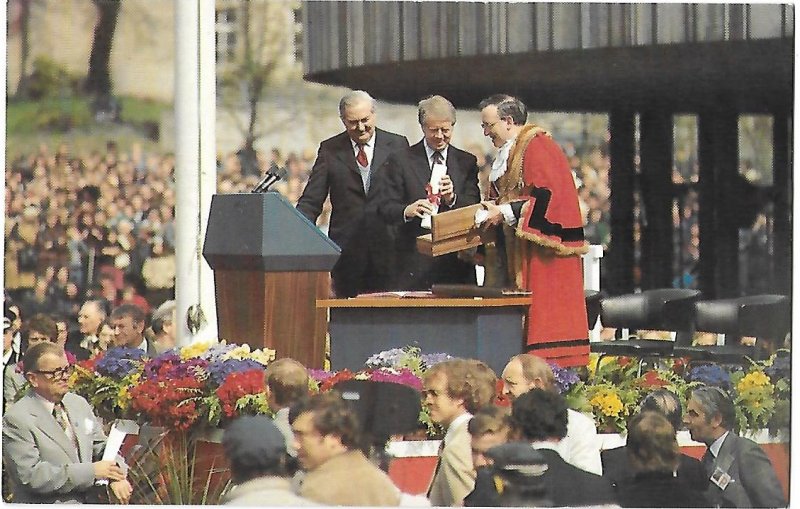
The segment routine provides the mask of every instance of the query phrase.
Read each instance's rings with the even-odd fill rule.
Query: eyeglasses
[[[498,120],[491,123],[481,122],[480,126],[481,126],[483,130],[490,130],[497,124],[503,120],[503,118],[498,119]]]
[[[51,380],[68,378],[71,374],[73,370],[73,365],[68,365],[63,367],[52,370],[37,370],[33,372],[35,373],[43,375],[46,379]]]

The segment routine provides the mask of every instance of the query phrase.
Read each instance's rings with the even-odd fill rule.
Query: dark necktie
[[[363,145],[358,145],[358,152],[356,158],[357,163],[361,166],[364,167],[368,166],[368,161],[366,153]]]
[[[439,151],[434,151],[434,152],[432,156],[432,166],[436,164],[443,164],[444,160],[441,152]]]
[[[710,450],[707,450],[703,457],[702,456],[701,462],[708,476],[712,475],[715,458],[713,454]]]

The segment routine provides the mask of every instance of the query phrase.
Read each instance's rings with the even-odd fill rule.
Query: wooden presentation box
[[[438,256],[478,246],[495,240],[496,236],[494,228],[488,230],[484,230],[475,225],[475,213],[483,208],[480,204],[474,205],[457,209],[432,216],[431,234],[422,235],[417,238],[417,249],[420,253],[430,256]]]

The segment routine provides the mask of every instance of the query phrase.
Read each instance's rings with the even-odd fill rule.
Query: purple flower
[[[196,358],[183,361],[177,351],[171,350],[156,357],[145,364],[144,369],[144,375],[147,379],[168,378],[180,378],[188,376],[197,376],[199,371],[204,370],[208,364],[207,360]]]
[[[108,350],[103,357],[95,364],[95,370],[102,375],[120,379],[135,371],[140,364],[145,352],[137,348],[121,347],[115,347]]]
[[[328,379],[332,377],[335,373],[319,369],[314,369],[311,368],[307,369],[309,377],[315,381],[320,384],[324,382]]]
[[[213,383],[218,386],[222,384],[229,375],[236,372],[242,372],[252,370],[258,370],[263,371],[264,366],[256,361],[251,359],[228,359],[211,363],[207,365],[206,369]]]
[[[726,390],[731,390],[730,374],[717,364],[707,364],[693,367],[688,377],[690,382],[691,381],[701,382],[707,385],[720,387]]]
[[[395,349],[386,350],[373,355],[366,360],[365,365],[368,368],[394,367],[407,353],[405,349],[399,348],[393,348]]]
[[[568,392],[571,387],[580,381],[580,380],[577,374],[573,369],[563,368],[553,363],[548,362],[548,364],[552,370],[555,378],[555,382],[561,394]]]
[[[408,386],[421,391],[423,387],[422,381],[410,370],[402,367],[398,372],[394,372],[383,369],[378,369],[371,372],[369,379],[373,381],[397,383]]]
[[[453,359],[453,357],[446,353],[433,353],[429,354],[423,354],[420,356],[424,369],[428,369],[434,365],[447,360]]]
[[[221,361],[224,355],[235,349],[239,345],[233,344],[225,344],[219,343],[212,346],[204,353],[199,357],[206,360],[210,363]]]

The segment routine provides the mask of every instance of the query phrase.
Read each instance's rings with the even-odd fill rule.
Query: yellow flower
[[[607,391],[602,391],[594,396],[590,401],[590,404],[595,408],[599,409],[603,415],[611,417],[618,417],[625,407],[618,395]]]
[[[760,371],[754,371],[749,373],[742,378],[737,385],[737,388],[740,393],[755,389],[767,389],[771,394],[772,390],[772,385],[768,376]]]
[[[272,349],[265,348],[263,349],[259,349],[254,351],[250,354],[250,358],[263,365],[266,366],[276,358],[276,351]]]
[[[207,351],[213,344],[209,341],[203,342],[196,342],[181,348],[180,353],[181,359],[185,360],[198,357]]]
[[[240,360],[250,358],[250,347],[248,344],[244,344],[238,346],[227,353],[223,357],[224,360],[231,359],[235,359]]]

